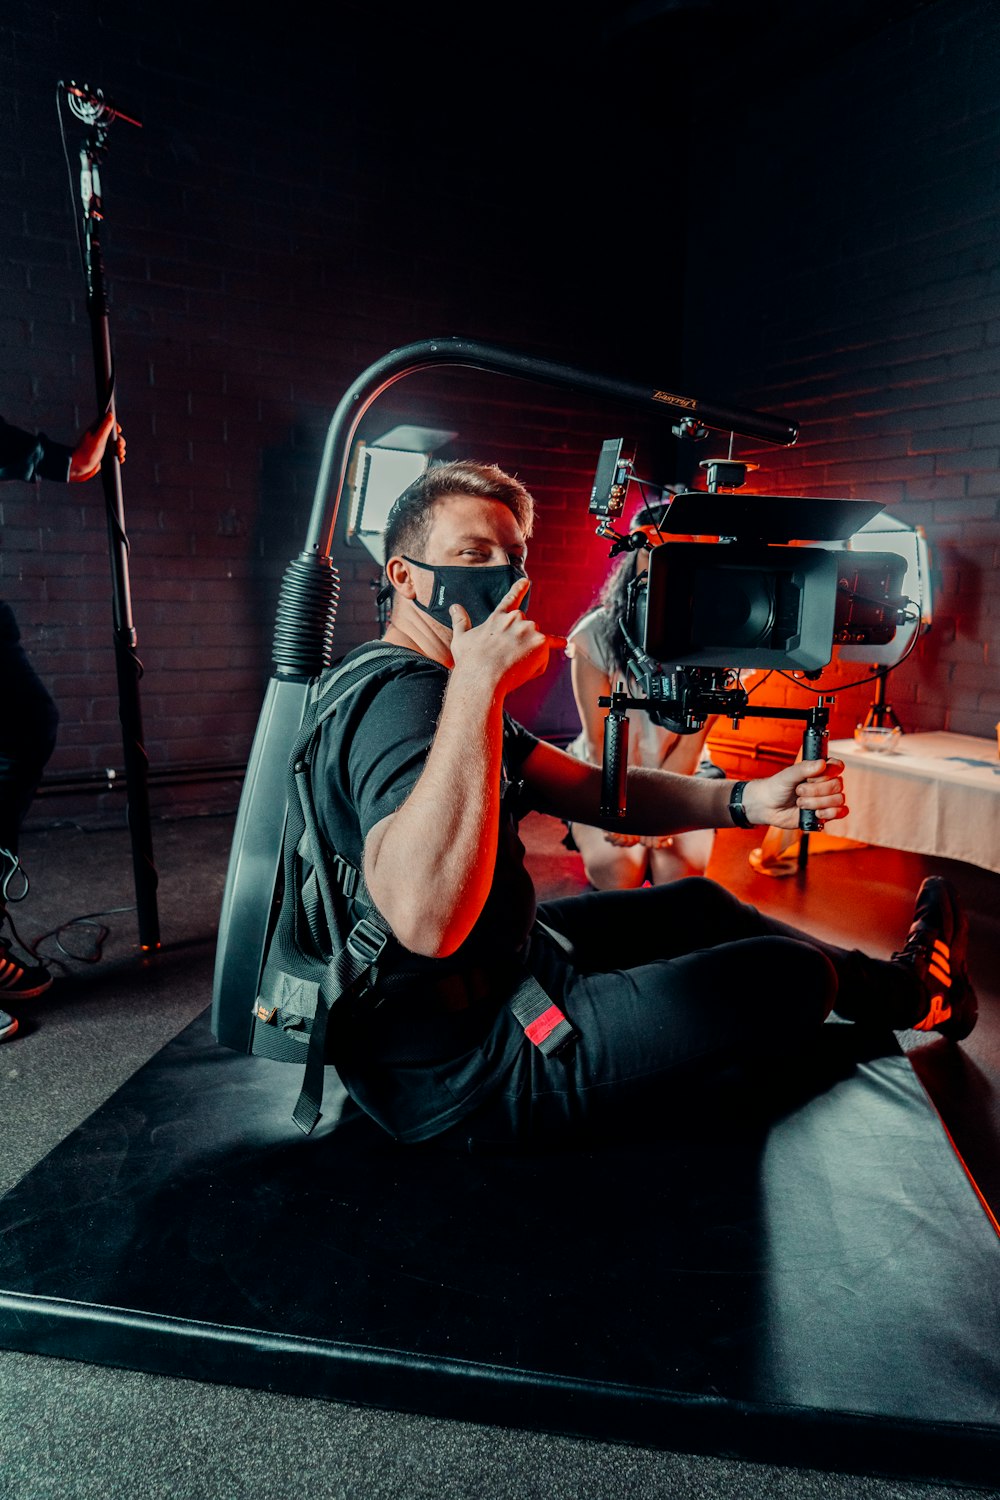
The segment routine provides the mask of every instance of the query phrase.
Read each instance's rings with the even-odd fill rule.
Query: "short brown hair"
[[[500,502],[511,511],[525,537],[529,537],[533,527],[534,503],[531,495],[521,482],[495,465],[460,460],[432,465],[410,485],[393,504],[386,526],[384,555],[386,559],[404,554],[419,555],[427,540],[436,503],[452,495],[467,494]]]

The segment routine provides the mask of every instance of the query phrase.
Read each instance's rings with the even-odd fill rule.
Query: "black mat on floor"
[[[206,1015],[181,1033],[0,1202],[0,1346],[98,1363],[443,1416],[827,1468],[990,1483],[1000,1471],[1000,1240],[909,1065],[890,1038],[864,1051],[854,1027],[828,1024],[809,1058],[721,1089],[665,1119],[661,1140],[534,1157],[397,1148],[357,1116],[307,1141],[289,1123],[299,1070],[237,1055],[213,1044]]]

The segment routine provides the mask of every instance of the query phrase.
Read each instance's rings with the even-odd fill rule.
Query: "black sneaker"
[[[13,1036],[18,1031],[18,1023],[16,1019],[3,1010],[0,1010],[0,1043]]]
[[[54,980],[44,965],[25,965],[14,957],[6,940],[0,938],[0,1001],[7,998],[28,999],[35,998],[48,990]]]
[[[913,920],[904,948],[891,956],[894,961],[910,965],[923,983],[929,1002],[926,1015],[910,1029],[935,1031],[952,1040],[960,1040],[971,1034],[978,1016],[978,1000],[967,970],[968,922],[952,883],[943,877],[929,877],[923,881],[916,897]]]

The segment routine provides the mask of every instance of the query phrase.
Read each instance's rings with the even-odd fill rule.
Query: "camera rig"
[[[623,453],[624,439],[608,439],[603,444],[589,504],[599,536],[611,540],[610,556],[645,550],[649,561],[629,585],[624,618],[617,623],[624,644],[625,674],[598,703],[606,709],[601,815],[625,815],[629,710],[640,710],[675,734],[697,733],[710,715],[729,718],[735,729],[744,718],[768,717],[803,721],[803,759],[822,759],[826,753],[832,695],[820,694],[811,708],[751,704],[739,674],[745,669],[778,668],[818,679],[837,645],[860,648],[891,643],[898,625],[911,618],[911,601],[899,593],[907,562],[895,553],[853,552],[801,545],[806,542],[843,543],[884,508],[873,501],[737,494],[753,465],[729,458],[704,460],[708,490],[659,491],[661,511],[653,525],[625,533],[615,529],[632,482],[650,487],[634,477],[634,453]],[[798,821],[804,833],[823,826],[815,811],[803,810]],[[705,435],[676,429],[678,437]]]

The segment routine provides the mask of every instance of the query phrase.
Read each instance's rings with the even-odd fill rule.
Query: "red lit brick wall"
[[[377,357],[414,340],[454,334],[655,386],[677,380],[679,344],[675,291],[650,308],[645,282],[658,279],[671,253],[619,279],[627,244],[611,256],[593,232],[593,129],[574,102],[573,44],[560,42],[561,72],[546,73],[540,51],[497,36],[489,54],[498,77],[517,66],[514,95],[504,108],[490,106],[477,80],[449,78],[449,52],[429,13],[396,19],[416,32],[386,57],[368,7],[347,4],[284,29],[247,13],[239,23],[191,3],[63,7],[12,0],[0,39],[4,83],[4,237],[0,273],[0,415],[66,441],[93,416],[93,372],[83,280],[54,101],[59,78],[97,85],[144,127],[113,123],[103,166],[104,232],[120,410],[129,448],[123,476],[145,736],[153,778],[187,766],[245,762],[270,668],[274,611],[281,571],[302,545],[328,423],[343,390]],[[360,433],[372,438],[401,420],[459,431],[446,456],[484,457],[516,470],[538,495],[539,521],[531,553],[538,618],[559,633],[588,605],[607,561],[585,513],[600,443],[627,420],[638,439],[649,420],[575,400],[557,388],[465,372],[402,380],[371,408]],[[103,496],[98,483],[77,486],[0,486],[0,595],[14,606],[31,659],[57,699],[62,723],[50,781],[123,767],[111,634],[112,598]],[[345,581],[334,643],[338,656],[374,631],[373,567],[366,555],[335,548]],[[565,683],[557,672],[520,696],[519,709],[543,729],[559,729],[568,714]],[[234,783],[171,789],[154,782],[154,807],[233,805]],[[63,109],[74,194],[85,128]],[[443,88],[410,82],[418,67],[432,66]],[[538,70],[537,89],[529,111],[521,93]],[[52,817],[56,803],[40,798],[32,816]]]
[[[120,410],[130,447],[124,482],[147,745],[153,772],[245,761],[267,679],[277,583],[303,538],[329,417],[346,387],[374,358],[411,341],[451,333],[633,380],[796,415],[803,435],[795,449],[758,451],[760,486],[788,493],[874,496],[926,528],[937,568],[938,610],[926,644],[889,682],[904,725],[990,733],[1000,711],[997,690],[998,283],[995,65],[1000,22],[989,5],[931,5],[869,34],[847,27],[833,52],[813,44],[746,77],[718,70],[708,91],[676,58],[617,39],[618,88],[608,99],[607,49],[539,9],[512,5],[485,56],[456,9],[446,36],[437,7],[395,21],[409,27],[386,66],[366,7],[349,3],[284,29],[243,17],[239,25],[187,0],[136,7],[113,0],[84,7],[10,0],[0,38],[3,96],[0,414],[67,440],[92,414],[92,366],[80,263],[54,104],[58,78],[99,85],[144,126],[113,125],[104,169],[105,237]],[[639,443],[639,472],[663,484],[675,477],[675,450],[662,422],[572,399],[559,390],[467,372],[417,376],[393,386],[369,412],[360,432],[372,438],[401,420],[459,431],[446,455],[490,458],[518,471],[540,501],[532,564],[538,620],[560,632],[588,605],[608,565],[585,514],[600,441],[622,433]],[[28,649],[63,713],[53,779],[120,767],[104,500],[98,487],[0,486],[0,596],[14,604]],[[345,585],[335,639],[339,655],[373,628],[372,564],[337,544]],[[522,695],[517,711],[546,733],[570,727],[566,677],[555,672]],[[156,788],[156,809],[232,806],[233,783]],[[840,699],[838,725],[854,725],[870,690]],[[796,732],[774,720],[761,735],[780,757]],[[83,128],[64,113],[73,179]]]

